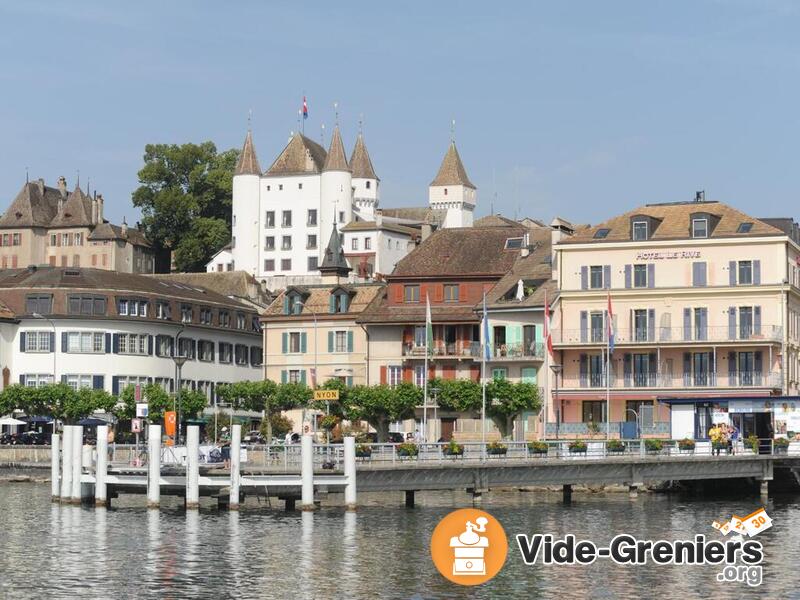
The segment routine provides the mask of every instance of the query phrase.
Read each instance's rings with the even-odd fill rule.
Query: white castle
[[[233,179],[231,243],[207,263],[207,271],[239,270],[251,274],[272,290],[291,285],[318,283],[327,243],[336,231],[350,271],[349,280],[367,280],[392,271],[396,263],[410,251],[426,231],[442,227],[471,227],[477,198],[477,189],[469,180],[454,142],[450,144],[437,175],[429,187],[429,205],[424,207],[380,208],[380,180],[374,170],[363,136],[360,132],[348,162],[340,132],[336,125],[327,153],[321,145],[299,133],[292,135],[286,146],[266,172],[261,172],[250,130],[246,136]]]

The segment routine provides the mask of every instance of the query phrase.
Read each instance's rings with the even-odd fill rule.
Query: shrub
[[[549,448],[547,443],[539,441],[533,441],[528,444],[528,448],[531,453],[536,454],[547,454]]]
[[[355,449],[356,457],[370,457],[372,452],[372,448],[368,445],[364,444],[358,444]]]
[[[608,451],[613,452],[623,452],[625,449],[625,443],[620,440],[616,439],[612,439],[607,442],[606,447]]]
[[[652,452],[661,452],[663,449],[663,441],[659,439],[645,439],[645,447],[647,451]]]
[[[758,453],[759,445],[759,441],[756,435],[753,434],[747,437],[744,441],[744,446]]]
[[[488,454],[493,455],[503,455],[507,453],[507,446],[499,442],[492,442],[487,445],[486,450]]]
[[[447,445],[443,447],[443,452],[447,455],[462,455],[464,452],[464,446],[459,444],[452,439]]]
[[[403,456],[417,456],[419,451],[417,444],[410,442],[405,442],[397,446],[397,451],[398,455]]]
[[[775,449],[776,448],[788,448],[790,441],[786,438],[775,438],[773,444]]]
[[[680,450],[694,450],[696,445],[695,441],[689,438],[685,438],[678,441],[678,446]]]
[[[568,447],[570,452],[575,453],[586,453],[588,448],[586,442],[579,440],[575,440],[570,442]]]

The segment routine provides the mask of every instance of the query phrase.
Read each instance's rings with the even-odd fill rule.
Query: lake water
[[[697,532],[716,537],[710,521],[734,514],[746,515],[760,505],[758,497],[746,496],[732,500],[686,500],[662,495],[642,494],[633,502],[624,494],[576,495],[571,506],[562,506],[559,495],[500,491],[484,496],[483,508],[499,519],[509,537],[509,553],[504,569],[491,581],[477,588],[460,588],[442,578],[431,563],[428,547],[431,533],[440,518],[453,509],[470,506],[467,495],[448,493],[417,494],[418,507],[404,509],[401,494],[359,498],[366,503],[354,514],[337,507],[324,507],[316,513],[284,513],[274,501],[272,508],[249,503],[239,512],[218,511],[210,506],[189,514],[176,507],[151,512],[143,508],[143,497],[122,499],[110,510],[51,505],[48,484],[0,484],[0,597],[181,598],[574,598],[800,598],[800,542],[800,497],[772,498],[766,507],[775,524],[759,538],[765,545],[764,581],[760,588],[750,588],[744,583],[716,583],[717,566],[618,566],[605,560],[589,566],[526,567],[511,537],[516,533],[552,533],[558,537],[569,533],[604,544],[616,533],[627,532],[647,539],[691,539]]]

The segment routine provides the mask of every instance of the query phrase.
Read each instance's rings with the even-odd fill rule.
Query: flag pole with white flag
[[[543,335],[545,347],[545,372],[548,378],[553,357],[553,351],[552,340],[550,330],[550,314],[549,305],[547,297],[547,292],[545,289],[544,300],[544,335]],[[548,412],[551,406],[555,417],[556,409],[555,404],[558,400],[555,396],[551,395],[551,402],[547,402],[548,398],[545,396],[543,409],[541,412],[543,415],[542,424],[544,441],[547,441],[547,424]],[[553,373],[556,379],[558,377],[558,373]]]
[[[427,407],[428,395],[428,379],[429,375],[428,364],[429,356],[432,349],[433,341],[432,318],[429,297],[426,291],[426,311],[425,334],[424,385],[423,418],[423,441],[427,443],[428,439]]]
[[[606,368],[606,438],[610,439],[610,378],[611,374],[610,370],[611,356],[614,350],[615,335],[613,321],[613,313],[611,299],[609,290],[607,296],[608,300],[607,317],[607,337]]]
[[[482,459],[486,460],[486,362],[490,352],[489,337],[488,315],[486,305],[486,293],[484,289],[483,298],[482,334],[483,340],[482,358],[481,365],[482,395],[481,424]]]

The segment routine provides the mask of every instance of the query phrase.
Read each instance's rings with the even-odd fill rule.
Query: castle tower
[[[345,282],[352,269],[345,258],[340,236],[336,224],[334,224],[332,230],[331,236],[323,254],[322,261],[319,268],[323,284],[337,284]]]
[[[350,160],[350,166],[352,170],[352,183],[355,209],[367,220],[371,219],[379,203],[379,179],[375,172],[363,138],[363,134],[359,133]]]
[[[259,230],[260,180],[261,172],[253,143],[251,131],[248,130],[244,144],[235,169],[232,186],[232,247],[231,252],[235,269],[247,272],[255,276],[258,274],[258,266],[259,252],[258,240]]]
[[[342,226],[350,222],[353,218],[352,210],[353,206],[352,175],[351,168],[347,161],[338,124],[334,129],[330,145],[321,174],[319,229],[320,233],[328,231],[337,224]],[[324,253],[320,251],[320,260],[324,260]]]
[[[443,227],[447,228],[460,227],[471,227],[473,223],[473,215],[477,200],[477,190],[468,177],[453,140],[450,145],[436,176],[429,186],[429,204],[432,209],[445,210],[446,214]]]

